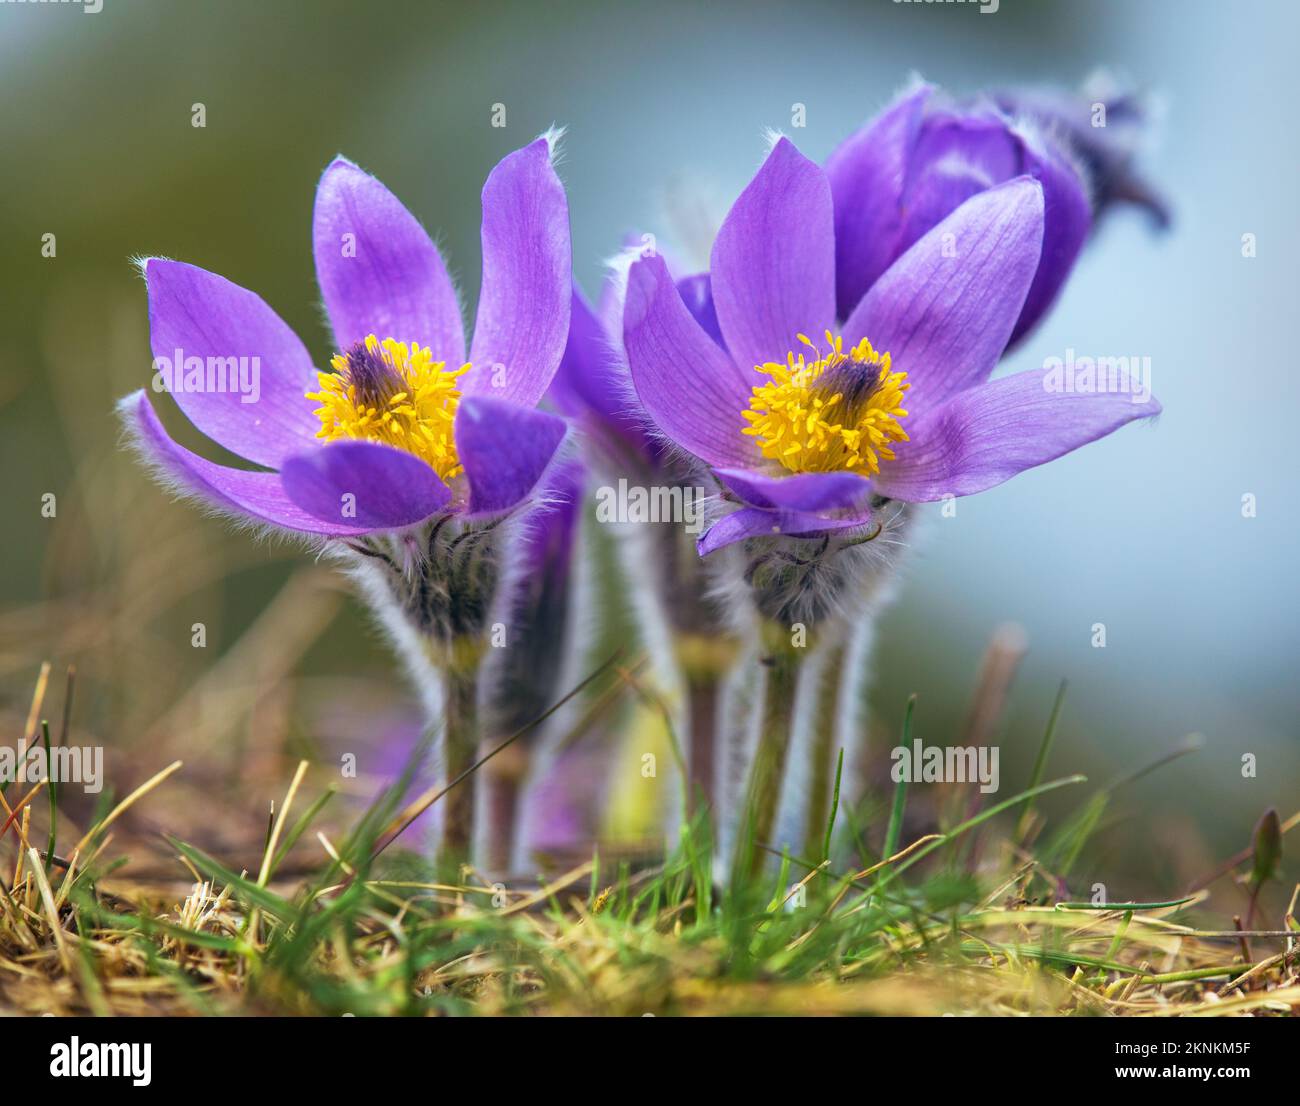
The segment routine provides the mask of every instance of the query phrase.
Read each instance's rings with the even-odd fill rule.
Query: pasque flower
[[[531,515],[518,546],[519,571],[501,629],[508,647],[492,650],[484,717],[484,746],[494,746],[541,717],[581,675],[574,670],[578,635],[575,631],[575,550],[586,470],[576,457],[559,461],[549,484],[548,503]],[[552,749],[561,736],[555,718],[531,729],[484,765],[484,809],[479,820],[477,853],[488,870],[496,875],[531,861],[529,832],[546,832],[545,819],[537,826],[537,805],[531,793],[552,765]]]
[[[317,372],[303,343],[257,295],[201,268],[162,259],[145,261],[152,349],[180,408],[197,428],[227,450],[262,468],[257,471],[216,464],[169,438],[143,390],[121,401],[121,411],[140,454],[170,487],[242,522],[319,539],[358,576],[416,677],[442,737],[443,772],[452,779],[472,764],[477,744],[478,674],[492,617],[511,593],[522,521],[546,490],[567,427],[562,418],[536,409],[558,365],[567,338],[571,284],[570,239],[566,196],[552,166],[552,139],[548,135],[507,156],[491,171],[483,190],[483,280],[468,358],[460,302],[438,251],[418,222],[380,182],[341,157],[328,166],[317,189],[312,232],[317,275],[337,349],[330,372]],[[468,856],[476,781],[454,789],[445,802],[442,858],[451,866]],[[252,365],[256,389],[221,388],[223,365]]]
[[[957,105],[930,84],[916,82],[874,118],[836,147],[825,166],[834,208],[836,304],[840,317],[846,320],[868,290],[906,250],[966,200],[992,186],[1023,175],[1038,180],[1042,190],[1042,235],[1038,263],[1011,332],[1012,343],[1030,331],[1055,300],[1087,237],[1092,222],[1087,188],[1072,150],[1052,129],[1036,125],[1033,119],[1006,113],[988,97]]]
[[[702,556],[741,542],[745,553],[722,573],[722,585],[752,608],[763,653],[758,731],[750,741],[747,798],[728,814],[736,877],[750,870],[781,809],[799,810],[782,796],[782,775],[792,731],[808,732],[794,717],[799,682],[805,630],[821,634],[813,654],[834,674],[849,625],[865,622],[883,578],[870,553],[885,524],[904,525],[908,504],[975,494],[1159,410],[1154,400],[1139,404],[1130,393],[1055,391],[1046,370],[988,379],[1012,337],[1021,333],[1053,296],[1078,249],[1043,254],[1050,216],[1066,177],[1020,172],[973,189],[964,169],[921,174],[912,193],[887,193],[872,210],[844,212],[841,205],[866,203],[868,181],[893,182],[907,165],[899,150],[913,150],[917,92],[890,110],[899,133],[878,135],[885,169],[869,165],[870,146],[854,142],[840,157],[853,159],[854,189],[834,188],[835,171],[821,169],[782,137],[728,214],[713,245],[709,281],[721,342],[696,322],[659,257],[638,259],[628,272],[623,321],[625,352],[639,402],[662,436],[706,464],[737,508],[714,523],[698,542]],[[941,209],[955,197],[954,207],[908,242],[913,213]]]
[[[617,527],[614,542],[621,564],[621,584],[633,597],[631,607],[650,658],[652,676],[665,701],[681,708],[673,726],[684,751],[690,800],[711,801],[714,794],[718,717],[722,711],[719,684],[736,650],[724,612],[711,592],[690,535],[682,526],[665,520]],[[696,462],[667,444],[648,426],[629,384],[622,347],[621,304],[614,279],[605,281],[594,308],[576,286],[573,295],[569,341],[547,397],[576,427],[596,478],[612,487],[620,481],[639,488],[679,489],[699,509],[694,497],[701,483]],[[707,332],[716,333],[707,273],[676,278],[676,286],[684,302]],[[675,816],[680,805],[673,794],[663,806]],[[632,245],[624,258],[645,252],[644,243]]]
[[[318,187],[313,223],[315,265],[338,352],[331,373],[317,373],[303,343],[256,294],[195,266],[157,258],[145,261],[152,347],[157,360],[256,358],[261,371],[259,400],[249,403],[235,390],[172,388],[176,401],[195,426],[232,453],[273,471],[251,471],[215,464],[179,446],[165,432],[143,390],[122,401],[122,411],[145,458],[179,491],[190,493],[207,505],[253,523],[332,538],[402,529],[443,514],[488,516],[509,510],[532,493],[564,436],[563,420],[534,408],[549,384],[565,345],[569,310],[570,264],[567,203],[551,165],[549,142],[541,139],[505,158],[490,174],[483,192],[483,286],[468,361],[459,300],[437,249],[416,220],[380,182],[341,157],[328,167]]]
[[[583,431],[588,449],[595,452],[601,467],[651,478],[680,479],[686,475],[676,453],[647,425],[628,382],[626,362],[622,347],[622,305],[615,279],[607,279],[593,305],[574,284],[568,343],[547,395],[556,408]],[[697,273],[674,278],[683,303],[706,332],[721,342],[713,307],[708,273]],[[619,262],[639,256],[650,256],[657,251],[629,236]]]
[[[723,223],[712,252],[710,281],[725,350],[693,320],[659,258],[638,259],[629,270],[623,340],[639,401],[664,436],[705,462],[743,507],[717,521],[699,541],[702,555],[747,537],[822,534],[866,527],[881,500],[922,502],[977,493],[1160,409],[1154,400],[1139,404],[1126,392],[1053,392],[1045,370],[988,380],[1016,327],[1041,268],[1046,206],[1044,185],[1032,176],[1017,176],[971,195],[890,264],[837,324],[836,208],[828,175],[782,138]]]
[[[1150,111],[1143,97],[1102,70],[1091,76],[1077,92],[1054,86],[1034,86],[1003,89],[992,94],[993,101],[1010,115],[1033,120],[1073,153],[1088,177],[1095,218],[1120,205],[1133,205],[1145,211],[1158,229],[1166,229],[1173,219],[1167,202],[1157,189],[1142,176],[1136,164],[1150,127]]]
[[[587,449],[598,468],[627,475],[630,471],[652,479],[671,456],[645,424],[631,401],[622,362],[619,307],[610,282],[606,280],[597,303],[593,306],[575,284],[570,308],[570,328],[565,351],[547,394],[554,407],[582,431]]]

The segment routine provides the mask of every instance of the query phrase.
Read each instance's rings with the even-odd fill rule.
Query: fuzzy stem
[[[757,743],[749,773],[742,816],[744,820],[743,828],[736,840],[732,871],[733,885],[758,876],[764,867],[765,855],[760,847],[767,842],[774,824],[781,790],[780,784],[791,736],[799,668],[804,649],[792,647],[785,627],[767,626],[765,630],[766,655],[761,658],[764,674]]]
[[[688,795],[688,813],[693,816],[701,810],[717,812],[720,800],[718,778],[721,767],[718,760],[722,754],[719,745],[720,714],[723,699],[722,684],[735,661],[736,647],[729,635],[704,633],[679,630],[676,639],[676,659],[685,689],[686,748]]]
[[[478,682],[479,666],[476,659],[450,664],[444,671],[445,700],[444,707],[444,759],[446,779],[449,783],[471,767],[475,761],[478,747]],[[450,882],[459,881],[461,866],[469,862],[472,845],[477,790],[480,782],[476,773],[452,788],[444,798],[442,838],[437,855],[440,878]]]
[[[690,809],[692,813],[701,807],[708,809],[715,805],[716,718],[719,704],[718,683],[711,677],[690,678],[687,688],[687,705],[689,732],[688,778],[691,790]]]
[[[860,801],[866,791],[869,772],[871,717],[868,696],[875,637],[875,616],[868,612],[851,630],[844,659],[840,692],[840,710],[836,728],[838,743],[846,750],[843,779],[843,792],[850,806]]]
[[[847,650],[843,643],[838,643],[827,651],[818,673],[820,677],[809,754],[811,760],[807,811],[804,833],[804,856],[818,858],[825,838],[834,774],[834,749],[844,676],[843,667]]]
[[[506,749],[483,769],[484,776],[482,797],[484,829],[482,863],[486,871],[496,878],[506,875],[514,857],[516,840],[520,830],[522,781],[528,774],[528,757],[526,751],[516,745]]]
[[[719,704],[715,766],[715,867],[720,872],[725,870],[732,857],[743,814],[743,794],[754,737],[758,696],[763,674],[762,665],[758,663],[757,649],[753,646],[743,650],[730,672],[725,673],[718,686]]]

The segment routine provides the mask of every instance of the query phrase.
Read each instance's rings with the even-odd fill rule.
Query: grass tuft
[[[103,803],[70,849],[59,850],[56,837],[77,831],[45,783],[0,799],[0,1009],[55,1015],[409,1015],[1041,1014],[1086,1016],[1287,1015],[1300,1010],[1298,886],[1273,929],[1260,890],[1280,880],[1284,837],[1300,820],[1265,813],[1249,847],[1187,895],[1114,903],[1074,901],[1067,897],[1065,871],[1084,854],[1118,783],[1082,797],[1053,834],[1036,801],[1053,791],[1066,798],[1087,781],[1079,775],[1042,779],[1060,712],[1059,694],[1029,787],[947,828],[908,832],[924,794],[899,782],[874,856],[869,811],[843,802],[838,767],[822,855],[807,860],[761,841],[753,877],[734,882],[715,869],[710,820],[702,810],[685,819],[675,847],[660,858],[605,850],[507,886],[467,869],[445,881],[397,835],[414,811],[401,803],[409,771],[355,820],[326,823],[337,785],[304,759],[288,776],[269,822],[244,826],[253,873],[221,859],[235,849],[202,848],[165,827],[186,804],[168,801],[168,790],[185,786],[178,760],[116,802]],[[1251,901],[1244,927],[1213,911],[1211,883]],[[114,847],[117,830],[157,864],[140,868]],[[911,741],[915,699],[908,703],[901,739]],[[835,870],[841,855],[859,856],[860,870]]]

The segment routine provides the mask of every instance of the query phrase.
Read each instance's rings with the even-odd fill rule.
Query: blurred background
[[[317,756],[328,740],[371,751],[404,734],[414,700],[365,613],[335,576],[289,547],[255,543],[165,496],[119,448],[113,400],[150,380],[145,288],[128,259],[158,253],[204,266],[262,294],[325,364],[332,351],[313,278],[309,233],[315,180],[338,151],[380,176],[437,237],[472,306],[478,285],[478,189],[497,160],[555,122],[568,127],[562,166],[574,221],[575,276],[590,294],[626,230],[651,229],[690,257],[763,158],[765,127],[785,129],[807,155],[821,160],[915,72],[962,95],[985,86],[1045,82],[1075,86],[1101,65],[1132,81],[1159,109],[1142,170],[1171,200],[1175,226],[1160,238],[1138,212],[1115,213],[1089,247],[1056,310],[1004,368],[1020,371],[1066,353],[1148,356],[1165,414],[931,518],[900,598],[881,631],[872,699],[884,745],[892,745],[908,694],[918,692],[917,734],[933,744],[953,743],[962,728],[986,643],[1002,623],[1023,625],[1029,647],[1000,730],[1004,791],[1025,781],[1060,679],[1070,680],[1052,768],[1106,780],[1147,764],[1194,732],[1205,747],[1125,789],[1090,870],[1119,899],[1165,893],[1244,845],[1265,806],[1290,816],[1299,794],[1295,438],[1299,386],[1293,339],[1300,233],[1297,128],[1285,122],[1300,8],[1280,0],[1237,13],[1227,4],[1005,1],[990,15],[972,5],[866,1],[777,4],[568,2],[104,2],[97,14],[72,4],[0,4],[0,305],[0,418],[5,524],[0,550],[0,700],[7,742],[17,740],[42,660],[53,664],[49,709],[57,712],[66,665],[78,667],[72,740],[133,753],[107,762],[117,790],[184,755],[192,804],[220,838],[216,801],[263,816],[296,756]],[[200,441],[169,404],[163,419],[191,447]],[[1244,753],[1258,757],[1258,777],[1242,778]],[[806,127],[791,130],[793,104],[806,105]],[[206,649],[190,647],[195,623],[206,626]],[[507,127],[491,127],[493,105],[505,104]],[[1242,258],[1245,233],[1256,235],[1257,257]],[[1106,648],[1091,645],[1097,622],[1106,624]]]

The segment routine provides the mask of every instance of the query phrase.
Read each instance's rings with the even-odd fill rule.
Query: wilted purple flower
[[[576,457],[559,462],[549,483],[548,500],[544,509],[535,513],[521,543],[521,556],[527,581],[522,585],[529,593],[546,587],[560,593],[567,587],[572,568],[573,548],[576,539],[582,492],[586,478],[584,465]]]
[[[1003,113],[990,101],[956,106],[929,84],[917,84],[843,142],[825,163],[834,206],[836,302],[840,317],[846,319],[868,290],[904,252],[966,200],[988,188],[1020,176],[1030,176],[1041,184],[1043,213],[1042,245],[1037,268],[1010,336],[1013,343],[1030,330],[1052,304],[1074,263],[1092,225],[1085,185],[1068,152],[1047,133]]]
[[[825,534],[867,526],[874,499],[922,502],[980,492],[1160,409],[1155,400],[1137,404],[1128,392],[1055,391],[1044,370],[988,381],[989,375],[1022,319],[1027,297],[1043,279],[1047,184],[1022,174],[972,194],[902,251],[835,322],[845,279],[855,288],[862,278],[847,262],[832,174],[803,157],[788,139],[780,139],[727,216],[712,250],[710,280],[725,351],[694,320],[659,258],[638,259],[630,269],[625,303],[624,341],[632,378],[641,403],[664,435],[708,464],[744,506],[716,523],[699,542],[701,555],[753,536]],[[853,149],[860,179],[867,179],[868,149]],[[933,197],[950,196],[943,181],[934,183]],[[1054,261],[1049,283],[1060,283]]]
[[[266,526],[333,537],[403,529],[436,515],[492,516],[513,508],[533,492],[565,434],[563,420],[535,409],[557,367],[567,336],[570,289],[568,203],[551,163],[550,141],[544,137],[502,159],[483,189],[483,283],[468,365],[459,300],[437,249],[416,220],[380,182],[341,157],[328,166],[317,189],[312,240],[318,277],[338,351],[333,374],[317,373],[302,342],[257,295],[198,267],[155,258],[145,262],[154,363],[170,368],[169,390],[193,424],[226,449],[272,472],[254,472],[215,464],[183,448],[166,434],[143,390],[121,401],[122,413],[143,456],[170,485],[221,511]],[[244,357],[260,370],[257,393],[213,385],[213,369]]]

